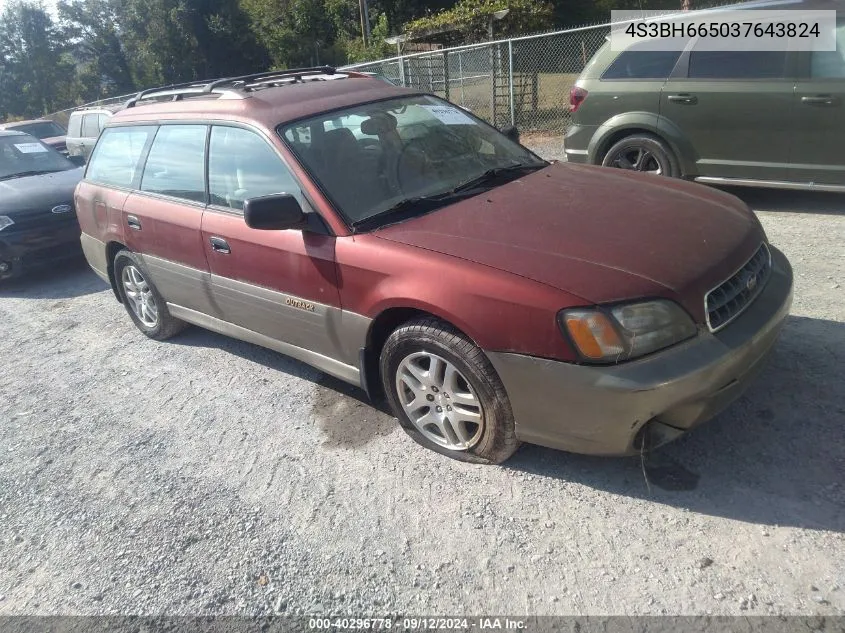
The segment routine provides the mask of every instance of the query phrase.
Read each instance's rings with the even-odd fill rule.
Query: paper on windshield
[[[48,151],[44,146],[38,143],[23,143],[21,144],[14,144],[14,147],[20,152],[24,154],[43,153]]]
[[[448,106],[437,106],[426,105],[421,106],[428,111],[434,116],[446,125],[473,125],[477,123],[473,119],[456,107]]]

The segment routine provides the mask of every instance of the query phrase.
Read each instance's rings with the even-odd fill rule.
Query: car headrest
[[[386,113],[382,113],[377,115],[372,116],[361,123],[361,132],[369,136],[377,136],[394,131],[397,127],[397,121],[395,117]]]

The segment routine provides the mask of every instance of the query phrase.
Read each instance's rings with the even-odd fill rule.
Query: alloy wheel
[[[159,319],[158,308],[150,286],[138,268],[130,264],[123,268],[121,277],[126,298],[132,311],[141,323],[148,328],[156,328]]]
[[[636,171],[658,175],[663,175],[663,170],[661,164],[655,155],[649,150],[643,147],[631,147],[619,150],[607,163],[607,165],[618,168]]]
[[[468,381],[452,363],[431,352],[415,352],[405,357],[398,365],[395,381],[400,403],[411,422],[422,435],[432,442],[449,450],[464,451],[473,447],[480,439],[484,430],[484,416],[481,404]]]

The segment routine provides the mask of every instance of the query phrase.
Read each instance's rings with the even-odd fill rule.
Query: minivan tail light
[[[570,111],[575,113],[588,96],[588,91],[578,86],[573,86],[570,90]]]

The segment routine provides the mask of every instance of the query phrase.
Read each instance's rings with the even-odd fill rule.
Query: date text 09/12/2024
[[[432,617],[380,618],[376,617],[366,618],[310,618],[308,622],[308,628],[312,630],[368,630],[372,631],[389,630],[413,631],[434,630],[523,630],[526,624],[523,620],[499,617],[455,618]]]

